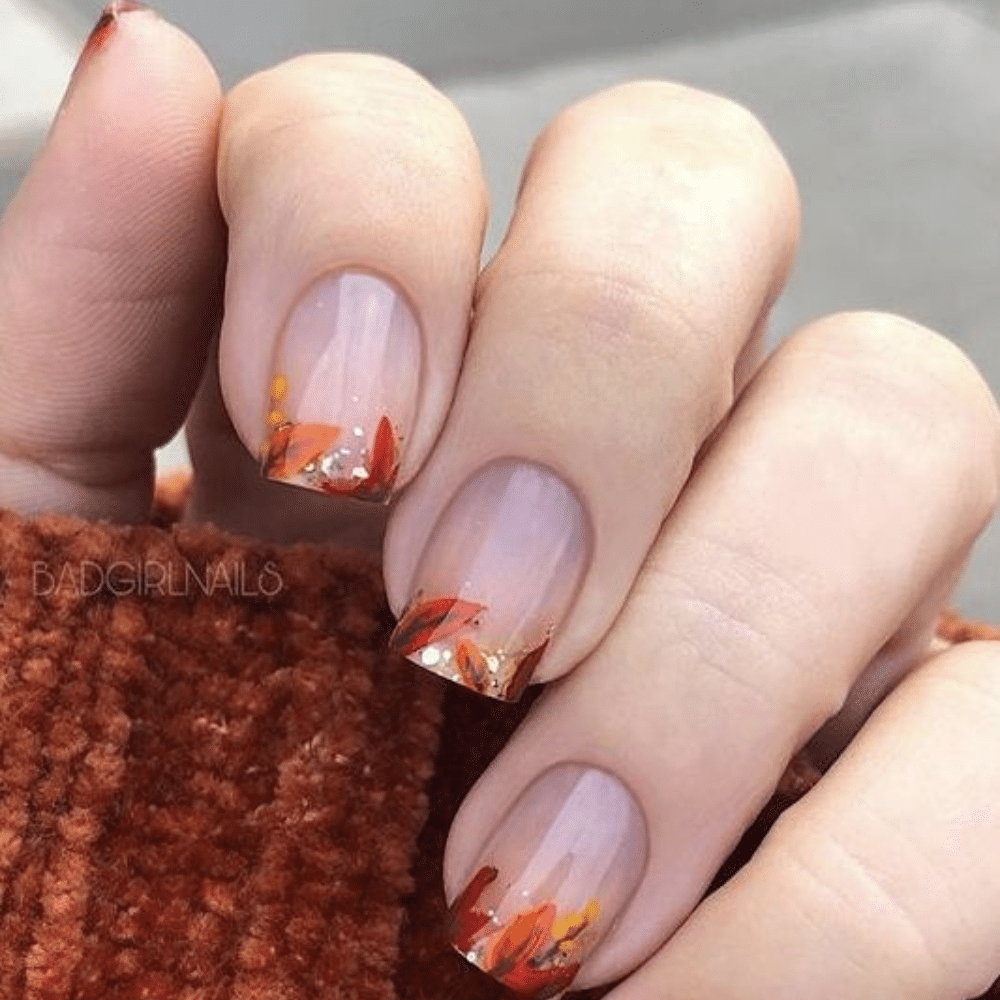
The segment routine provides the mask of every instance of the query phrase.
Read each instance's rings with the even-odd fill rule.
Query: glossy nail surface
[[[568,610],[578,588],[589,554],[589,525],[574,492],[555,474],[539,465],[506,459],[487,465],[466,482],[443,513],[419,562],[413,595],[393,634],[391,646],[414,662],[482,694],[509,701],[519,699],[543,655],[551,635]]]
[[[631,794],[619,780],[604,771],[568,763],[545,771],[518,799],[477,858],[465,887],[451,903],[451,937],[454,947],[470,961],[522,997],[543,1000],[560,994],[570,986],[583,962],[609,930],[638,886],[645,869],[647,853],[646,821]]]
[[[387,500],[396,482],[402,448],[414,420],[421,362],[420,330],[413,310],[401,291],[385,278],[362,270],[344,270],[322,277],[307,290],[290,316],[276,347],[265,416],[265,445],[262,457],[262,473],[268,478],[334,495],[381,502]]]

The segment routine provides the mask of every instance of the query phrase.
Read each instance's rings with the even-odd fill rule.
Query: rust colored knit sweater
[[[468,1000],[499,998],[506,993],[456,956],[445,942],[440,860],[451,817],[465,793],[523,716],[530,698],[516,708],[488,701],[441,682],[385,651],[390,619],[375,566],[321,546],[273,547],[234,538],[212,528],[173,525],[180,495],[161,492],[155,524],[125,529],[54,516],[31,519],[0,513],[0,1000]],[[719,878],[748,855],[778,812],[809,788],[818,775],[798,760],[787,771],[774,799]],[[938,630],[955,640],[997,633],[946,615]]]

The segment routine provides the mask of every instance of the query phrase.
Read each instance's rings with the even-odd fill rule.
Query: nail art
[[[106,5],[98,21],[87,40],[82,51],[79,62],[82,63],[104,47],[113,35],[117,26],[118,19],[122,14],[148,10],[147,5],[133,0],[119,0]]]
[[[347,270],[324,276],[308,290],[293,311],[276,347],[265,418],[265,442],[261,453],[262,473],[267,478],[339,496],[386,503],[398,477],[402,444],[415,415],[421,353],[420,334],[414,313],[400,291],[383,278],[361,270]]]
[[[105,6],[98,20],[83,46],[72,73],[62,101],[57,112],[57,117],[66,105],[82,72],[97,54],[105,49],[117,30],[121,15],[134,12],[151,11],[148,6],[135,0],[118,0]]]
[[[637,887],[645,870],[647,847],[646,824],[633,797],[616,778],[604,771],[579,765],[559,765],[539,777],[514,805],[475,862],[473,875],[450,906],[451,943],[466,959],[511,989],[519,997],[543,1000],[562,994],[572,983],[585,959],[606,935]]]
[[[536,464],[504,458],[483,468],[461,488],[438,522],[418,566],[415,591],[390,640],[393,649],[425,668],[487,696],[506,701],[516,701],[527,687],[548,646],[553,631],[565,615],[577,591],[589,553],[589,525],[574,492],[554,473]]]

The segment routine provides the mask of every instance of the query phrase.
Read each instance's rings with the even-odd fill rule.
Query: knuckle
[[[731,407],[733,394],[729,343],[704,326],[689,298],[661,288],[647,276],[619,262],[574,261],[568,250],[551,261],[496,260],[479,279],[476,310],[500,312],[513,301],[550,303],[544,321],[547,341],[561,356],[574,358],[581,376],[586,372],[590,386],[628,384],[631,402],[639,412],[672,416],[676,422],[675,439],[693,452]],[[651,373],[676,372],[668,390],[662,377],[649,377]],[[647,429],[654,435],[660,423],[651,422]]]
[[[909,320],[889,313],[857,312],[826,317],[790,338],[785,348],[804,389],[822,399],[822,414],[812,426],[819,434],[829,427],[850,427],[856,432],[849,436],[853,447],[875,447],[877,459],[901,470],[936,465],[944,476],[960,483],[978,524],[984,524],[995,510],[1000,492],[1000,411],[986,381],[968,356],[946,337]]]
[[[641,282],[683,302],[698,328],[734,333],[748,329],[784,281],[799,237],[798,193],[786,162],[753,113],[725,98],[662,81],[639,81],[596,93],[566,108],[547,125],[533,145],[523,171],[516,213],[501,255],[523,260],[526,256],[594,272],[613,266],[626,281]]]
[[[925,916],[920,915],[890,866],[881,865],[870,857],[870,846],[860,849],[827,828],[795,823],[795,809],[782,815],[771,830],[772,858],[786,882],[785,904],[799,913],[827,943],[829,951],[854,968],[862,981],[878,995],[938,996],[954,982],[956,970]],[[892,833],[880,828],[885,835],[904,841],[903,831]]]
[[[359,96],[371,99],[390,98],[411,104],[428,105],[446,113],[450,110],[457,114],[457,110],[448,98],[415,70],[389,57],[364,53],[321,53],[298,56],[252,75],[236,85],[226,99],[227,110],[235,117],[252,117],[255,112],[268,116],[281,112],[293,114],[318,103],[342,111],[367,111],[363,104],[357,104]]]
[[[533,148],[529,163],[552,147],[617,149],[634,170],[644,162],[655,177],[663,174],[665,164],[675,173],[700,178],[706,172],[735,167],[740,168],[730,173],[730,183],[759,198],[762,191],[776,188],[797,208],[797,194],[791,170],[767,128],[751,110],[727,97],[662,80],[642,80],[623,83],[580,99],[563,109],[543,130]]]
[[[632,600],[649,601],[654,608],[670,607],[664,643],[675,646],[723,680],[726,688],[775,713],[775,718],[794,718],[802,736],[813,731],[842,705],[848,690],[847,679],[821,651],[833,647],[827,618],[805,592],[746,541],[698,533],[686,541],[697,555],[698,571],[679,571],[669,552],[656,549],[649,555]],[[794,637],[800,630],[816,637],[815,646],[805,651]],[[706,568],[726,565],[724,575]],[[762,601],[747,595],[768,595]]]
[[[673,133],[682,130],[715,138],[738,138],[770,148],[776,148],[768,132],[756,115],[744,106],[724,96],[664,80],[638,80],[619,84],[583,98],[568,106],[551,124],[556,128],[586,128],[609,119],[623,120],[633,125],[638,132],[656,141],[666,137],[657,128],[669,124]],[[676,142],[676,133],[670,137]]]

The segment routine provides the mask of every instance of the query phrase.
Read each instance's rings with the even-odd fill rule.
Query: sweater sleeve
[[[375,565],[321,546],[264,547],[205,526],[171,525],[184,493],[167,490],[150,525],[120,528],[61,516],[24,517],[0,512],[2,571],[0,610],[0,997],[9,1000],[252,1000],[390,999],[417,837],[427,813],[426,789],[438,740],[440,686],[384,650],[391,623]]]

